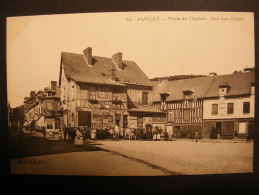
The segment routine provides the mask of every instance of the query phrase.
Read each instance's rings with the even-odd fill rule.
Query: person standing
[[[74,143],[76,146],[80,146],[83,145],[83,138],[82,134],[79,129],[78,127],[76,131],[76,135],[75,138]]]
[[[248,143],[249,142],[250,144],[250,135],[251,134],[247,133],[246,138],[246,143]]]
[[[127,137],[129,137],[129,132],[130,134],[129,130],[128,125],[125,130],[124,138],[126,141]]]
[[[234,143],[236,143],[238,135],[238,133],[235,129],[234,136]]]
[[[63,133],[64,141],[68,140],[67,139],[68,129],[65,124],[63,128]]]
[[[109,130],[110,138],[110,140],[113,141],[114,137],[114,131],[111,127]]]
[[[157,140],[160,140],[161,135],[162,131],[161,127],[159,127],[157,133]]]
[[[93,128],[92,127],[91,134],[91,138],[93,141],[96,137],[96,130]]]
[[[158,127],[156,126],[153,130],[153,140],[157,140],[157,135]]]
[[[172,135],[172,128],[168,128],[170,129],[167,129],[168,136],[168,140],[171,141]]]
[[[117,124],[116,124],[114,129],[115,133],[115,140],[118,141],[119,133],[119,128]]]
[[[195,131],[195,141],[197,142],[198,141],[199,133],[198,131]]]

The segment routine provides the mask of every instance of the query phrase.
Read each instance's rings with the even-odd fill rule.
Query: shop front
[[[154,127],[156,126],[161,128],[164,132],[165,128],[166,116],[166,113],[159,110],[153,107],[149,106],[143,106],[141,107],[133,108],[128,110],[129,114],[129,128],[146,128],[144,127],[148,124],[150,124]]]

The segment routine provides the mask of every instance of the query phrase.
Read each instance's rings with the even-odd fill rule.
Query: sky
[[[112,13],[91,13],[11,17],[7,17],[7,71],[8,97],[11,107],[23,105],[24,97],[29,96],[31,90],[38,91],[50,85],[50,81],[54,80],[58,81],[59,75],[60,59],[62,51],[82,54],[84,48],[92,47],[93,56],[100,56],[109,57],[118,52],[123,52],[123,59],[135,61],[149,78],[187,74],[200,74],[207,75],[213,71],[219,75],[232,73],[236,70],[242,70],[246,67],[254,67],[255,63],[254,42],[254,14],[250,12],[116,12]]]

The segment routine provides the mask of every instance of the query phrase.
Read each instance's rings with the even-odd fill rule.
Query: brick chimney
[[[123,70],[122,63],[122,54],[123,53],[119,52],[117,53],[112,56],[113,60],[117,66],[119,70]]]
[[[56,90],[57,86],[57,81],[51,81],[51,88],[52,90]]]
[[[91,47],[87,47],[87,48],[83,50],[83,53],[88,65],[92,65],[92,48]]]
[[[30,93],[30,97],[34,96],[36,93],[35,91],[31,91]]]

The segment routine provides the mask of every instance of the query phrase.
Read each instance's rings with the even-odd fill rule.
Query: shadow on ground
[[[43,138],[39,137],[31,136],[28,134],[26,134],[21,137],[14,133],[9,135],[9,159],[13,159],[23,157],[36,156],[40,155],[55,154],[73,152],[79,152],[86,151],[84,152],[97,151],[102,151],[102,149],[96,147],[88,144],[89,143],[84,143],[84,145],[79,147],[78,147],[72,143],[67,142],[60,140],[48,140],[44,141]]]

